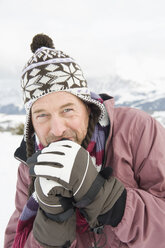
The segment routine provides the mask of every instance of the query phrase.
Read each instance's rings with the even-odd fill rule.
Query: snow
[[[4,128],[5,129],[15,127],[20,124],[23,123],[25,123],[26,116],[24,115],[9,115],[0,113],[0,127]]]
[[[14,201],[16,188],[17,170],[19,163],[20,162],[16,160],[13,155],[15,151],[15,150],[19,145],[22,139],[22,136],[12,135],[11,133],[7,132],[1,133],[0,131],[0,161],[1,171],[0,190],[1,202],[0,207],[1,211],[0,222],[0,230],[1,236],[0,243],[0,247],[3,247],[4,232],[10,217],[14,210]]]
[[[155,111],[154,113],[153,111],[152,117],[153,117],[158,121],[165,127],[165,111]]]

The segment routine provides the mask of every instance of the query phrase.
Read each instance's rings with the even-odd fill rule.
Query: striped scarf
[[[36,216],[39,205],[35,196],[35,194],[32,194],[25,205],[21,214],[18,221],[16,233],[14,241],[12,248],[23,248],[25,244],[29,234],[31,232],[33,225],[34,220]],[[95,129],[90,142],[87,148],[87,150],[92,158],[94,164],[98,172],[99,171],[100,171],[102,166],[104,155],[104,150],[106,138],[108,134],[109,126],[109,121],[106,113],[104,117],[95,127]],[[82,233],[88,230],[89,226],[85,219],[80,213],[78,209],[76,209],[76,223],[77,231]],[[96,99],[102,103],[103,103],[103,100],[96,95],[97,94],[92,93],[92,98]],[[42,149],[42,145],[38,145],[38,149]]]

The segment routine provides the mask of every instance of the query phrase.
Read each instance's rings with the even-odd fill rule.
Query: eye
[[[40,113],[42,114],[38,114],[36,118],[39,122],[42,122],[48,119],[49,117],[49,115],[45,113]]]
[[[72,111],[74,110],[71,108],[67,108],[62,111],[65,113]]]
[[[48,115],[45,114],[41,114],[36,117],[39,118],[46,117]]]
[[[37,123],[41,123],[46,122],[49,118],[49,114],[43,113],[41,113],[37,115],[36,118]]]

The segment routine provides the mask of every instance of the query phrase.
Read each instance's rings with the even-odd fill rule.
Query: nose
[[[53,117],[51,121],[50,131],[52,135],[53,134],[55,137],[59,138],[57,137],[62,137],[65,132],[66,128],[66,125],[65,120],[59,117]]]

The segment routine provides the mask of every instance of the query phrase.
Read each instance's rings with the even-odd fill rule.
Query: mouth
[[[63,138],[56,139],[49,142],[48,145],[52,143],[64,140],[68,140],[76,142],[74,141],[76,140],[72,137],[61,137]]]

